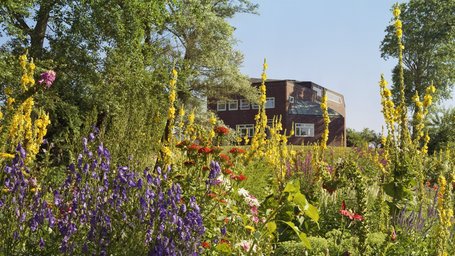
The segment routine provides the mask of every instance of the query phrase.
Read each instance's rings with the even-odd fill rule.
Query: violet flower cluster
[[[43,248],[45,244],[44,239],[38,231],[46,226],[52,228],[55,223],[55,218],[49,206],[43,197],[43,192],[39,189],[36,178],[30,175],[30,170],[25,166],[24,161],[26,157],[25,149],[19,144],[16,149],[16,154],[10,165],[5,166],[0,173],[0,186],[2,190],[0,198],[0,234],[4,243],[0,243],[0,254],[11,255],[16,253],[16,247],[26,248],[24,250],[33,250],[33,248]],[[27,233],[34,234],[35,239],[30,239]]]
[[[24,164],[25,150],[19,146],[18,152],[11,165],[5,167],[0,174],[0,183],[6,192],[0,194],[0,218],[2,241],[8,241],[8,245],[0,245],[0,254],[13,255],[20,253],[33,254],[96,255],[126,254],[149,255],[197,255],[201,249],[201,241],[205,231],[199,207],[194,197],[184,195],[180,185],[168,179],[168,174],[171,170],[163,171],[159,168],[153,172],[147,169],[142,172],[136,172],[127,166],[111,167],[110,151],[101,144],[95,146],[96,135],[92,133],[88,139],[83,139],[83,152],[78,155],[76,163],[69,165],[64,182],[59,187],[40,190],[33,190],[36,186],[36,179],[27,176],[28,170]],[[9,244],[18,247],[26,243],[28,248],[20,250],[9,249]],[[18,219],[17,223],[7,221]],[[33,252],[30,248],[37,248]]]

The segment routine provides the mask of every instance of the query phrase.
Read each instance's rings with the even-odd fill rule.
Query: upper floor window
[[[238,110],[238,100],[229,100],[228,103],[229,110]]]
[[[267,109],[274,108],[275,108],[275,98],[273,97],[267,97],[266,100],[265,108]]]
[[[226,111],[226,101],[222,100],[221,101],[217,101],[217,111]]]
[[[241,99],[240,102],[240,109],[243,110],[249,110],[250,108],[250,103],[249,101],[245,99]]]
[[[251,103],[251,108],[254,109],[259,109],[259,105],[256,103]]]
[[[295,123],[295,136],[298,137],[314,137],[314,124],[310,123]]]

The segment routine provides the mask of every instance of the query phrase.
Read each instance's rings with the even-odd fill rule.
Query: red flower
[[[202,241],[202,247],[206,249],[211,247],[209,242],[204,241],[203,243]]]
[[[198,145],[193,143],[194,144],[189,145],[187,149],[190,151],[197,151],[202,147]]]
[[[245,175],[241,174],[239,175],[235,175],[234,174],[233,179],[237,181],[242,181],[247,179],[247,177]]]
[[[339,210],[340,214],[347,217],[352,220],[356,220],[363,221],[364,219],[365,218],[361,215],[356,213],[350,212],[352,211],[346,210],[346,207],[345,202],[343,199],[341,209]]]
[[[203,166],[202,169],[203,171],[207,171],[211,169],[207,166]]]
[[[207,147],[201,147],[200,149],[199,147],[198,153],[205,154],[210,154],[212,151],[212,149]]]
[[[217,197],[218,196],[214,193],[208,193],[207,196],[213,198]]]
[[[224,169],[223,172],[224,174],[229,175],[233,173],[232,170],[228,169]]]
[[[221,135],[225,135],[229,134],[229,129],[227,127],[223,126],[219,126],[215,128],[214,129],[215,133],[218,133],[216,134],[223,136]]]
[[[219,154],[219,157],[222,162],[229,162],[230,160],[229,156],[225,154]]]
[[[242,154],[246,152],[246,151],[240,148],[237,148],[235,147],[230,149],[229,153],[236,155],[238,154]]]
[[[364,220],[363,216],[359,215],[361,214],[354,213],[353,215],[353,219],[356,220],[363,221]]]

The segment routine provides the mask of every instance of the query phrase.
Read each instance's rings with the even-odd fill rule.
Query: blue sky
[[[347,127],[358,130],[369,128],[380,132],[383,124],[383,119],[381,111],[378,81],[382,72],[391,84],[391,70],[396,63],[396,59],[383,60],[380,56],[379,46],[385,34],[384,30],[390,22],[392,17],[391,8],[396,1],[388,0],[348,0],[344,1],[334,0],[282,0],[276,1],[270,0],[254,1],[259,4],[259,15],[239,14],[231,20],[231,24],[236,27],[235,36],[238,41],[237,47],[244,55],[244,64],[241,68],[242,72],[251,77],[260,77],[263,59],[267,58],[269,68],[267,73],[269,78],[278,79],[291,79],[314,82],[344,95],[346,103],[347,117],[346,116]],[[449,104],[453,105],[451,100]]]

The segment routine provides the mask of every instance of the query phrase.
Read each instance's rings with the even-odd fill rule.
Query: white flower
[[[247,195],[249,196],[245,197],[245,200],[247,204],[251,207],[254,206],[259,207],[260,205],[259,201],[253,196],[251,195]]]
[[[242,188],[241,187],[238,191],[238,194],[244,197],[249,197],[249,193],[246,189]]]
[[[244,251],[248,252],[250,249],[251,245],[251,241],[243,240],[241,242],[236,244],[235,246],[237,247],[241,247]]]

